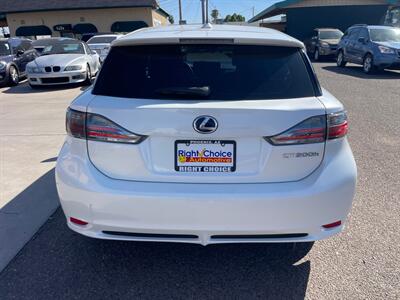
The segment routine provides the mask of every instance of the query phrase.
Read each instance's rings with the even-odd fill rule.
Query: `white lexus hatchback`
[[[114,42],[94,86],[75,99],[68,109],[66,123],[68,135],[57,160],[56,179],[61,203],[71,229],[88,237],[123,240],[183,242],[203,244],[242,242],[305,242],[327,238],[341,231],[352,204],[356,181],[356,165],[347,140],[348,120],[342,104],[320,86],[301,42],[277,31],[253,27],[189,25],[161,27],[137,31]]]

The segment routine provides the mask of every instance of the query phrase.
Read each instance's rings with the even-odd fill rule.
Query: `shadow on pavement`
[[[53,157],[46,159],[40,162],[43,163],[53,162],[57,161],[58,157]]]
[[[239,244],[203,246],[186,244],[129,242],[98,240],[83,237],[69,230],[66,225],[63,213],[60,208],[37,235],[10,264],[0,276],[0,294],[6,299],[13,297],[20,299],[36,298],[113,299],[168,299],[172,298],[241,299],[267,298],[272,299],[304,299],[311,267],[309,261],[294,264],[310,251],[313,243],[297,244]]]
[[[0,209],[0,272],[10,261],[22,248],[57,209],[59,202],[56,188],[53,168],[38,179],[16,196],[9,202],[5,206]]]
[[[52,91],[67,90],[76,88],[81,86],[79,84],[63,85],[41,86],[43,87],[31,88],[29,85],[27,81],[23,82],[16,86],[8,87],[7,88],[7,89],[3,91],[3,93],[10,94],[21,94],[42,93],[46,93],[50,91]],[[81,90],[85,90],[87,88],[86,86],[81,88]]]
[[[347,66],[343,68],[338,67],[335,65],[331,65],[333,66],[326,66],[322,67],[322,69],[339,74],[344,75],[350,76],[363,79],[395,79],[399,80],[400,78],[400,73],[395,71],[387,70],[381,71],[374,74],[365,74],[363,71],[361,66],[354,66],[356,65]]]

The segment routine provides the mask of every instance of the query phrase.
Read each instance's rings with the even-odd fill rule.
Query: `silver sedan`
[[[99,55],[91,50],[84,42],[76,40],[63,40],[44,47],[42,55],[27,65],[28,82],[32,88],[43,85],[52,85],[76,83],[82,82],[87,84],[91,83],[92,79],[97,73],[100,67],[100,62]]]

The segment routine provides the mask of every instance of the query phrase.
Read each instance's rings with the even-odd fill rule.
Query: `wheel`
[[[89,65],[87,65],[86,70],[86,78],[84,82],[84,85],[91,85],[92,81],[92,76],[91,71]]]
[[[376,69],[374,65],[374,63],[373,56],[371,54],[367,54],[364,58],[363,63],[363,69],[364,73],[369,74],[370,74],[374,73]]]
[[[8,83],[10,86],[14,86],[18,85],[19,81],[19,74],[17,68],[14,66],[10,66],[8,74]]]
[[[337,66],[340,67],[345,67],[347,63],[344,58],[344,54],[343,51],[339,51],[339,52],[337,56]]]
[[[315,61],[319,61],[320,59],[320,55],[319,50],[317,47],[314,52],[314,59]]]

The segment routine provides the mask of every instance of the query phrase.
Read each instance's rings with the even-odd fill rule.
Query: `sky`
[[[236,13],[243,15],[248,21],[253,15],[253,8],[256,15],[271,5],[280,1],[272,0],[209,0],[209,12],[215,8],[219,10],[220,14],[220,18],[225,18],[226,15]],[[182,2],[183,19],[190,23],[201,23],[201,0],[181,0]],[[175,23],[178,23],[179,19],[179,0],[159,0],[160,6],[170,14],[174,16]]]

